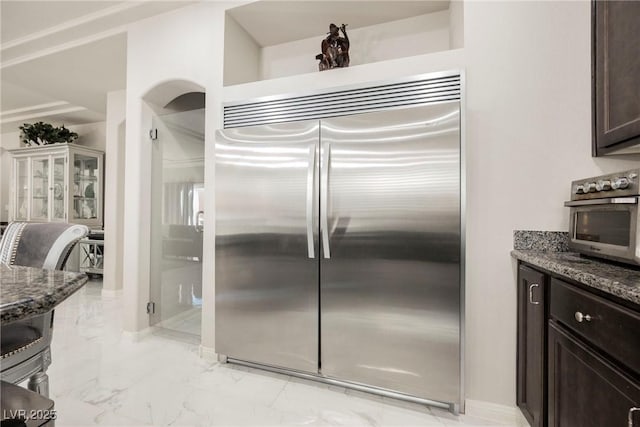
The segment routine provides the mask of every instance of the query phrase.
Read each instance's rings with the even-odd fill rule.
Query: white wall
[[[132,25],[128,33],[127,86],[126,172],[125,179],[127,191],[125,198],[124,285],[125,316],[124,327],[126,331],[140,331],[150,323],[144,307],[149,299],[150,237],[151,145],[148,139],[148,131],[151,127],[153,114],[152,109],[143,99],[149,99],[148,93],[155,87],[176,79],[186,81],[204,88],[206,95],[205,130],[205,156],[206,162],[205,181],[209,193],[213,188],[213,131],[220,126],[220,113],[219,104],[223,78],[223,65],[224,9],[229,5],[222,2],[206,2],[191,6]],[[214,306],[213,261],[214,239],[213,197],[206,199],[204,239],[202,330],[202,345],[212,349],[214,344],[213,313]],[[171,96],[167,95],[166,103],[181,93],[176,93]]]
[[[105,232],[104,236],[105,244],[103,278],[103,293],[108,294],[122,289],[123,273],[123,260],[124,196],[125,187],[124,182],[124,154],[126,106],[126,90],[121,90],[107,93],[107,117],[105,135],[106,154],[105,152],[104,228]]]
[[[325,72],[316,72],[225,87],[222,92],[223,102],[235,102],[260,97],[282,94],[291,94],[297,92],[303,94],[309,92],[327,90],[334,88],[348,86],[366,86],[394,78],[464,67],[464,50],[457,50],[449,50],[423,55],[418,55],[405,58],[385,61],[344,68],[335,69]]]
[[[74,132],[78,133],[79,137],[75,142],[76,144],[85,146],[99,150],[104,151],[106,147],[106,122],[98,122],[96,123],[68,126]]]
[[[514,262],[509,257],[513,229],[568,230],[568,212],[562,201],[569,199],[570,180],[623,169],[635,163],[613,159],[592,159],[591,153],[590,27],[590,2],[465,2],[465,50],[467,66],[467,204],[467,392],[469,398],[507,404],[515,404],[516,295]]]
[[[459,49],[464,47],[464,0],[451,0],[449,7],[449,25],[450,29],[449,34],[449,45],[450,49]]]
[[[233,17],[227,15],[225,19],[225,28],[224,63],[224,85],[232,85],[257,80],[261,77],[259,75],[261,56],[261,52],[260,47],[250,35],[237,23]]]
[[[449,10],[417,16],[373,26],[351,29],[347,25],[347,32],[350,42],[350,66],[372,63],[387,60],[447,50],[449,49]],[[314,57],[321,52],[321,42],[327,35],[321,34],[315,37],[274,46],[264,47],[261,52],[261,67],[260,78],[264,80],[318,71],[318,61]]]
[[[145,327],[144,304],[148,296],[149,236],[148,230],[150,174],[145,129],[149,115],[141,100],[148,88],[172,78],[183,78],[202,84],[207,91],[205,177],[208,194],[213,191],[213,131],[220,126],[221,102],[277,94],[307,91],[462,67],[466,68],[467,225],[466,326],[466,398],[515,406],[516,296],[514,263],[510,257],[513,229],[565,230],[568,226],[568,213],[562,205],[568,194],[570,180],[639,165],[640,160],[598,159],[591,158],[590,73],[590,2],[471,2],[464,3],[464,49],[436,53],[329,71],[222,88],[222,68],[224,3],[203,3],[132,26],[128,39],[127,149],[127,187],[125,237],[126,275],[126,329],[135,331]],[[210,197],[207,205],[204,256],[203,346],[213,347],[214,204]]]

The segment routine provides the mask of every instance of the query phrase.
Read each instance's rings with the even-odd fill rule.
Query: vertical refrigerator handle
[[[308,258],[315,258],[314,245],[315,247],[313,228],[313,218],[314,214],[313,210],[314,192],[314,187],[316,148],[315,144],[309,148],[309,160],[307,180],[306,205],[307,232],[308,254]]]
[[[330,157],[331,147],[329,143],[326,143],[323,155],[323,160],[321,166],[322,175],[321,188],[321,199],[320,203],[321,207],[321,227],[323,250],[324,258],[330,259],[330,249],[328,223],[328,196],[329,174]]]

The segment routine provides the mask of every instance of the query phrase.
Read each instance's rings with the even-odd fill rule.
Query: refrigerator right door
[[[321,263],[321,372],[324,376],[376,387],[431,400],[454,403],[460,403],[461,239],[460,188],[460,103],[456,101],[433,105],[363,114],[324,120],[321,124],[321,145],[320,220],[323,248]]]

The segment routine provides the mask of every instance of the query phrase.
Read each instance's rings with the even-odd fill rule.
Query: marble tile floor
[[[158,326],[168,330],[191,335],[194,338],[198,338],[198,342],[201,335],[201,307],[192,307],[175,316],[174,316],[159,323]]]
[[[64,302],[56,309],[52,350],[52,364],[49,369],[51,396],[55,401],[58,416],[57,427],[99,425],[122,426],[285,426],[497,426],[493,422],[462,415],[457,417],[443,410],[412,404],[318,383],[237,366],[207,362],[199,357],[197,344],[155,331],[136,342],[122,333],[122,298],[101,297],[101,282],[90,282],[87,286]]]

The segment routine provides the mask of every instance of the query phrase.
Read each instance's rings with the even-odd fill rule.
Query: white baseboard
[[[199,356],[204,360],[211,363],[215,363],[218,361],[217,356],[218,356],[214,348],[208,347],[201,345],[199,347]]]
[[[121,297],[123,293],[123,289],[105,289],[104,286],[101,292],[101,296],[107,298],[116,298]]]
[[[519,422],[518,427],[530,427],[530,425],[524,416],[521,411],[518,410],[519,420]]]
[[[518,407],[497,404],[489,402],[480,401],[467,399],[465,403],[465,414],[473,417],[480,418],[498,423],[501,425],[519,427],[529,427],[528,423],[522,414]]]

